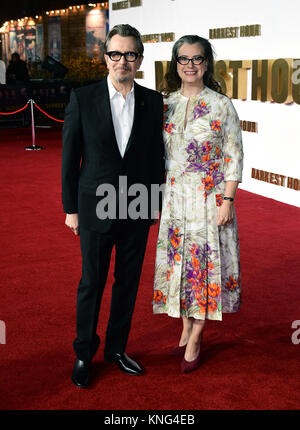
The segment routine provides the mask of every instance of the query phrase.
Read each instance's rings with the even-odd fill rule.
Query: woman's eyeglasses
[[[189,58],[185,56],[180,56],[176,58],[176,60],[179,64],[184,65],[188,65],[190,61],[191,61],[193,65],[200,65],[204,62],[205,58],[206,57],[200,56],[195,56],[191,58]]]

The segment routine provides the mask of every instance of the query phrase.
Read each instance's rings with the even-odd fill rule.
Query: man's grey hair
[[[140,55],[143,55],[144,49],[143,42],[142,44],[141,36],[138,30],[128,24],[119,24],[117,25],[116,25],[111,29],[107,35],[104,45],[104,53],[108,52],[109,43],[113,36],[118,35],[124,37],[133,37],[136,41],[137,46],[137,50]]]

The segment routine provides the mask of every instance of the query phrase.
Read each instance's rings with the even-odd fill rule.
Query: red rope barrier
[[[28,107],[28,103],[29,103],[28,101],[27,104],[23,107],[18,110],[11,112],[0,112],[0,115],[10,115],[15,114],[22,111]],[[64,122],[64,120],[60,120],[53,117],[47,113],[42,109],[33,101],[33,102],[38,109],[48,117],[58,122]]]
[[[0,115],[10,115],[15,114],[21,111],[22,111],[28,107],[28,102],[25,106],[16,111],[12,112],[5,113],[1,112],[0,111]]]
[[[64,122],[64,120],[60,120],[53,117],[48,114],[43,110],[35,103],[34,103],[37,108],[43,113],[50,118],[58,122]]]

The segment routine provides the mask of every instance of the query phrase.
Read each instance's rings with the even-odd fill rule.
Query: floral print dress
[[[239,119],[230,98],[205,87],[198,95],[189,99],[177,91],[165,98],[164,137],[165,145],[167,178],[157,244],[154,284],[153,309],[154,313],[165,313],[173,317],[185,316],[200,319],[222,320],[222,313],[238,311],[240,306],[241,286],[238,231],[235,211],[233,222],[226,226],[217,226],[218,211],[223,201],[226,180],[242,182],[243,152]],[[186,118],[188,100],[190,101],[188,114]]]

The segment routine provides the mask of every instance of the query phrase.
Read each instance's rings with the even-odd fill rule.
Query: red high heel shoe
[[[169,355],[176,356],[180,356],[185,354],[186,346],[187,345],[182,345],[184,346],[177,346],[170,350]]]
[[[183,356],[183,359],[181,363],[181,372],[183,373],[187,373],[191,372],[195,370],[199,367],[201,359],[201,353],[200,355],[201,350],[203,335],[201,334],[200,342],[200,346],[199,351],[197,356],[194,360],[190,361],[187,361]]]

